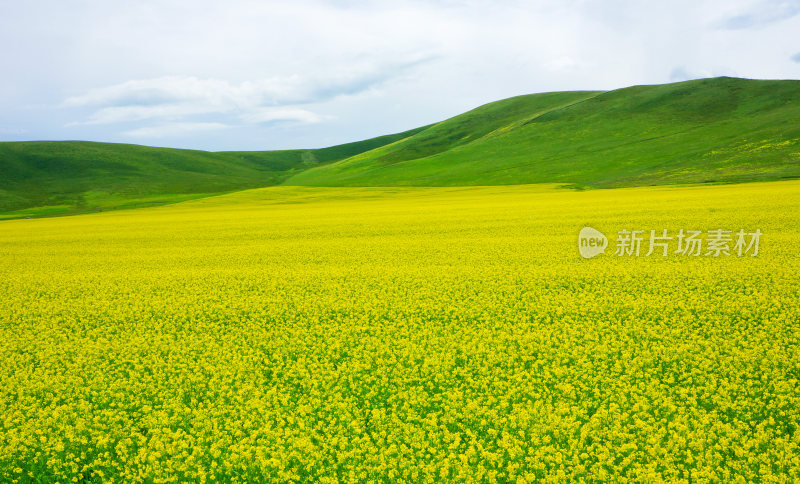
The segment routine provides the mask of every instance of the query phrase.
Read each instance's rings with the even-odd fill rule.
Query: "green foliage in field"
[[[458,185],[485,185],[562,182],[593,187],[610,187],[696,183],[740,182],[800,177],[800,81],[761,81],[727,78],[716,78],[653,86],[637,86],[609,92],[535,94],[492,103],[433,126],[406,139],[329,165],[301,172],[285,182],[289,184],[333,186]]]
[[[800,478],[800,279],[798,268],[800,181],[719,186],[570,191],[538,186],[434,188],[344,188],[272,187],[141,210],[0,223],[0,481],[6,482],[444,482],[797,482]],[[586,261],[577,254],[577,233],[586,224],[612,236],[620,230],[762,230],[758,257],[614,256],[611,252]]]

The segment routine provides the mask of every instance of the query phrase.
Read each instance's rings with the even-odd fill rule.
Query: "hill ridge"
[[[780,179],[797,176],[800,157],[800,81],[763,81],[723,77],[666,84],[644,85],[599,92],[580,100],[548,108],[515,127],[515,119],[495,131],[499,136],[485,137],[447,151],[421,157],[395,155],[396,162],[390,166],[380,163],[386,153],[371,151],[293,176],[285,184],[339,186],[511,184],[558,182],[598,187],[715,182],[720,183]],[[406,145],[427,134],[424,130],[402,141]],[[541,93],[510,99],[537,100]]]

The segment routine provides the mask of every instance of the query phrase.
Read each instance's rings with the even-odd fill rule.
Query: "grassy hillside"
[[[726,78],[716,78],[662,85],[638,86],[607,92],[560,92],[520,96],[489,104],[439,123],[397,134],[322,149],[251,152],[209,152],[87,142],[44,142],[0,143],[0,219],[161,204],[223,192],[281,184],[323,186],[446,186],[557,183],[579,187],[609,187],[697,183],[717,183],[800,178],[800,81],[763,81]]]
[[[253,152],[211,152],[147,147],[132,145],[71,141],[67,142],[26,142],[0,143],[0,213],[5,212],[5,218],[121,208],[167,203],[221,192],[279,184],[294,173],[308,168],[343,159],[409,136],[423,128],[402,133],[321,149]]]
[[[800,81],[762,81],[727,78],[715,78],[663,85],[638,86],[607,92],[571,92],[527,95],[493,103],[429,127],[406,139],[331,164],[304,171],[290,178],[285,184],[333,186],[446,185],[486,185],[555,182],[600,187],[770,180],[800,177]]]

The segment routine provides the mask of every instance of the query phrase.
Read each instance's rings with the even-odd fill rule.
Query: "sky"
[[[324,147],[403,131],[443,120],[486,103],[521,94],[571,90],[610,90],[638,84],[655,84],[718,76],[772,79],[800,79],[800,0],[672,0],[665,2],[634,0],[445,0],[417,1],[303,0],[281,1],[229,0],[138,0],[130,3],[105,0],[0,0],[0,141],[49,140],[83,140],[209,150],[262,150]]]

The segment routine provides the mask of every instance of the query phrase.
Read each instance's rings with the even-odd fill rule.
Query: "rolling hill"
[[[486,185],[561,182],[578,186],[600,187],[753,181],[800,177],[800,81],[758,81],[723,77],[662,85],[638,86],[606,92],[570,92],[526,95],[490,104],[437,124],[404,139],[325,166],[316,167],[294,175],[285,184],[342,186],[429,185]]]
[[[161,204],[236,190],[279,184],[298,171],[343,159],[407,137],[424,128],[321,149],[251,152],[212,152],[148,147],[133,145],[76,141],[12,142],[0,143],[0,213],[6,212],[8,217],[70,213]]]
[[[765,81],[722,77],[661,85],[637,86],[611,91],[559,92],[527,95],[494,102],[442,122],[401,133],[323,149],[250,152],[210,152],[75,141],[0,143],[0,211],[6,217],[33,216],[160,204],[229,191],[280,184],[318,186],[438,186],[558,183],[577,188],[702,183],[722,183],[800,178],[800,81]]]

